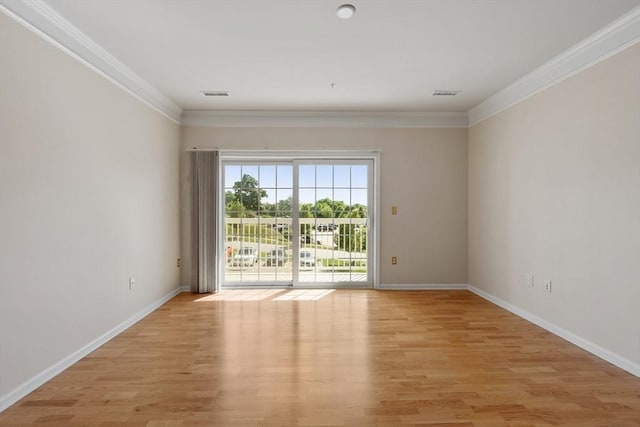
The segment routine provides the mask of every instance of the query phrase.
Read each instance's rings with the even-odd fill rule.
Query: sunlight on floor
[[[220,301],[259,301],[267,299],[285,291],[282,289],[238,289],[236,290],[224,290],[216,294],[208,295],[197,300],[197,302]]]
[[[283,295],[277,297],[272,300],[275,301],[294,301],[305,300],[309,301],[318,300],[330,294],[336,290],[332,289],[321,289],[307,290],[302,289],[298,290],[294,290],[290,291]]]
[[[274,301],[313,301],[318,300],[330,294],[336,290],[332,289],[298,289],[294,290],[272,289],[235,289],[231,290],[224,290],[219,293],[205,296],[196,300],[196,302],[225,301],[260,301],[270,299]]]

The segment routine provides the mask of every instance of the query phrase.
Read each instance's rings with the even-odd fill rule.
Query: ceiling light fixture
[[[342,19],[348,19],[352,17],[355,13],[356,9],[353,5],[349,4],[344,4],[338,7],[336,12],[338,17]]]
[[[207,97],[224,97],[229,96],[228,92],[226,91],[202,91],[202,94]]]

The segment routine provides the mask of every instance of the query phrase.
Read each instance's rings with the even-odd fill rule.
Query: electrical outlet
[[[391,259],[391,261],[392,265],[396,265],[397,263],[397,257],[395,256],[394,255]]]
[[[181,258],[177,258],[177,262],[176,263],[178,268],[182,267],[181,266]]]
[[[535,285],[535,279],[534,275],[530,275],[528,278],[528,282],[527,282],[530,287],[534,287]]]
[[[129,280],[129,289],[132,290],[135,288],[135,283],[136,285],[135,279],[134,277],[130,277]]]
[[[392,215],[397,215],[398,211],[398,210],[397,206],[392,206]]]
[[[544,288],[547,293],[551,293],[552,291],[552,281],[550,280],[545,280],[544,284]]]

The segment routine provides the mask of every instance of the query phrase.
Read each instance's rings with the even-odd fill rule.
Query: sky
[[[367,165],[329,164],[313,165],[300,164],[299,169],[299,203],[314,203],[318,199],[328,198],[348,204],[357,204],[367,205]],[[234,183],[240,180],[243,174],[251,175],[258,180],[259,187],[267,191],[268,196],[261,201],[268,203],[274,203],[278,200],[283,200],[293,195],[293,166],[289,164],[279,165],[274,164],[264,165],[233,165],[228,164],[224,165],[225,185],[226,190],[232,189]]]

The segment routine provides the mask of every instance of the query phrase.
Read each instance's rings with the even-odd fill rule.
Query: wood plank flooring
[[[36,424],[68,426],[389,426],[412,425],[465,426],[640,426],[640,379],[625,372],[466,291],[391,291],[347,290],[325,291],[241,290],[206,296],[183,293],[1,414],[0,426],[16,426]]]

